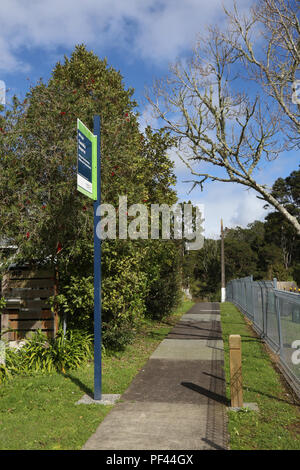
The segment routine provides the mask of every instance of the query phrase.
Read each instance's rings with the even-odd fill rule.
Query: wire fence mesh
[[[275,278],[273,281],[253,281],[253,276],[230,281],[226,287],[226,300],[235,304],[253,323],[254,328],[269,345],[274,352],[278,355],[280,364],[286,377],[298,395],[300,396],[300,294],[277,289],[277,282]]]

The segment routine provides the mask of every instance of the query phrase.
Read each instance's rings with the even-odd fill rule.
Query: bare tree
[[[198,41],[191,59],[186,64],[178,63],[172,66],[168,77],[155,83],[152,92],[148,92],[147,97],[157,116],[162,119],[166,127],[178,138],[178,154],[196,178],[193,182],[193,187],[198,184],[202,188],[206,180],[238,183],[253,189],[266,201],[283,214],[300,234],[300,223],[271,193],[271,188],[258,182],[257,173],[260,164],[275,159],[281,149],[276,140],[280,123],[279,110],[250,90],[248,94],[238,89],[245,86],[239,79],[239,62],[242,54],[235,46],[234,32],[231,37],[231,43],[216,29],[210,29],[207,37]],[[195,163],[205,167],[196,171]]]
[[[284,127],[290,130],[288,137],[289,141],[300,147],[300,72],[299,68],[300,60],[300,24],[299,20],[300,4],[298,0],[258,0],[247,15],[240,15],[236,4],[231,12],[224,9],[230,23],[229,29],[230,33],[223,35],[224,40],[240,53],[243,62],[247,69],[248,76],[252,78],[262,86],[263,91],[276,101],[282,112],[283,123],[288,125]]]

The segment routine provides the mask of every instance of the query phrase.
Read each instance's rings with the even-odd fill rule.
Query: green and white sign
[[[77,143],[78,147],[77,156],[77,189],[85,195],[96,201],[97,199],[97,137],[77,118]]]

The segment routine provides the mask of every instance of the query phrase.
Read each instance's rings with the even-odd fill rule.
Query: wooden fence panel
[[[30,299],[46,299],[54,294],[54,289],[27,289],[29,290],[21,289],[10,288],[6,290],[5,291],[5,298],[9,299],[10,298],[17,299],[15,298]],[[4,297],[4,294],[2,290],[2,294]]]
[[[10,318],[10,327],[14,330],[28,331],[37,330],[39,329],[44,330],[53,329],[53,320],[46,320],[42,321],[38,320],[39,321],[33,320],[27,320],[23,321],[18,319],[16,320],[11,320]]]
[[[9,340],[16,340],[31,336],[33,332],[39,329],[46,333],[48,337],[53,337],[57,329],[57,314],[51,311],[49,297],[54,295],[56,286],[55,285],[55,274],[50,270],[40,269],[22,269],[19,268],[8,271],[3,277],[2,282],[2,296],[7,300],[7,304],[1,316],[1,328],[2,336]],[[7,330],[5,334],[2,333]]]
[[[18,269],[10,271],[3,276],[3,279],[11,279],[9,280],[17,279],[15,280],[22,279],[49,279],[53,278],[54,280],[54,274],[52,271],[48,270],[19,270]]]
[[[17,311],[15,310],[14,312],[10,311],[9,315],[9,319],[12,320],[35,320],[42,319],[44,320],[52,318],[52,314],[51,310],[44,310],[40,312],[36,311],[32,312],[31,310],[30,313],[30,317],[28,313],[29,312]]]
[[[8,279],[4,279],[2,282],[2,291],[4,292],[9,289],[16,288],[49,288],[53,287],[54,282],[53,279],[26,279],[22,280]]]

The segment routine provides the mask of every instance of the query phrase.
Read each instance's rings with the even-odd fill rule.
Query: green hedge
[[[102,306],[103,342],[105,347],[111,349],[121,349],[133,340],[136,332],[145,317],[159,320],[171,313],[172,309],[176,307],[181,297],[180,292],[180,263],[179,246],[172,241],[162,242],[158,240],[142,241],[132,241],[110,240],[102,243]],[[82,267],[81,264],[80,249],[65,270],[60,275],[60,292],[55,300],[59,308],[61,318],[66,316],[68,328],[78,328],[91,332],[93,328],[93,285],[92,266],[87,265],[87,246],[83,245]],[[92,259],[92,246],[91,248],[90,259]]]

